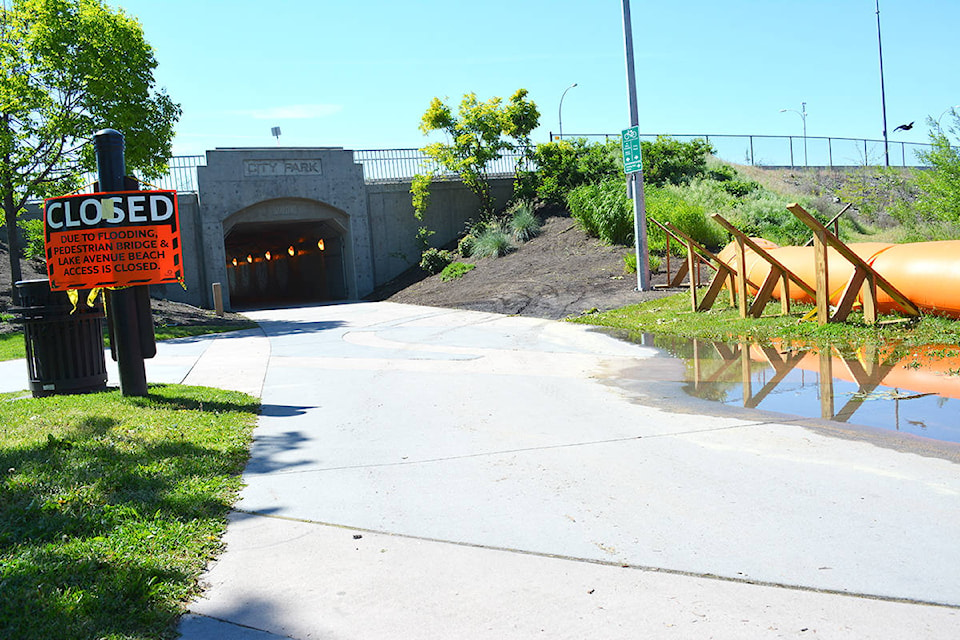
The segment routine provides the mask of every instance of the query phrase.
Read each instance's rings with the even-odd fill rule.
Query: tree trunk
[[[12,296],[14,304],[19,304],[19,297],[14,284],[22,279],[22,273],[20,259],[20,245],[17,224],[17,212],[15,207],[13,189],[8,179],[4,179],[3,188],[3,198],[4,218],[7,229],[9,257],[11,272],[11,284]]]
[[[0,167],[0,180],[0,192],[2,192],[4,219],[7,230],[9,258],[11,270],[11,293],[14,304],[19,304],[19,296],[14,284],[22,278],[22,273],[20,259],[20,252],[19,231],[17,225],[17,210],[14,191],[11,159],[9,151],[3,156],[3,163]],[[10,133],[10,113],[4,113],[2,119],[3,126],[8,134]]]

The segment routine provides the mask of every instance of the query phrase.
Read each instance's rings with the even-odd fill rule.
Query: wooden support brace
[[[781,311],[785,314],[790,312],[789,289],[789,282],[793,281],[810,296],[815,296],[815,291],[805,282],[761,247],[754,241],[718,214],[713,214],[712,218],[733,235],[737,250],[737,271],[746,273],[745,257],[741,255],[746,246],[759,257],[767,262],[770,266],[769,274],[763,283],[759,286],[755,300],[749,311],[749,315],[759,318],[771,296],[779,278],[781,282]],[[738,279],[737,291],[743,301],[746,294],[745,285],[739,284],[744,279]],[[741,317],[747,317],[742,310]]]
[[[688,271],[690,275],[689,280],[689,285],[691,297],[691,303],[692,311],[696,312],[699,306],[697,298],[697,282],[694,274],[698,271],[697,258],[692,246],[688,241],[687,246],[687,259]]]
[[[818,324],[822,325],[828,323],[830,318],[829,309],[827,246],[822,232],[814,230],[814,251],[815,281],[816,287],[815,300]]]
[[[714,254],[698,243],[685,233],[669,223],[664,224],[654,221],[668,233],[672,234],[674,238],[684,242],[688,252],[687,268],[690,274],[692,297],[696,298],[696,288],[699,284],[699,261],[701,257],[710,267],[715,269],[716,273],[711,281],[707,293],[698,301],[693,304],[696,311],[705,311],[711,308],[726,281],[729,280],[731,293],[733,292],[736,272]],[[697,261],[690,261],[690,254],[697,254]]]
[[[760,318],[768,302],[772,296],[772,293],[778,282],[783,277],[783,273],[775,267],[772,267],[764,281],[759,289],[749,310],[749,315],[755,318]]]
[[[689,272],[688,262],[685,259],[681,264],[673,278],[668,280],[667,286],[672,288],[681,286],[683,280]]]
[[[838,322],[844,322],[850,313],[865,280],[866,275],[866,271],[856,267],[839,300],[831,321]]]
[[[826,245],[830,246],[857,269],[865,272],[863,284],[864,292],[865,322],[872,323],[876,321],[876,287],[880,288],[889,295],[898,306],[909,315],[920,316],[920,309],[898,290],[798,204],[794,203],[786,207],[814,232],[815,239],[814,243],[816,260],[817,286],[817,300],[818,322],[824,324],[829,321],[829,291],[827,291],[827,276]],[[821,275],[823,282],[821,288]]]

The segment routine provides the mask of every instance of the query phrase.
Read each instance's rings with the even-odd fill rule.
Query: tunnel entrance
[[[343,236],[339,229],[328,221],[316,220],[305,222],[250,222],[237,224],[227,234],[224,241],[231,306],[237,307],[253,307],[274,304],[303,303],[345,299],[347,294],[343,255]]]

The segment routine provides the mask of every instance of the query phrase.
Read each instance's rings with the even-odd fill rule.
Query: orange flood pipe
[[[930,242],[898,244],[880,243],[854,243],[847,246],[925,313],[960,319],[960,241]],[[775,258],[799,277],[813,289],[816,285],[813,247],[780,247],[766,240],[754,239]],[[846,284],[853,274],[853,266],[832,249],[827,248],[828,284],[831,303],[836,304]],[[748,248],[746,258],[748,280],[755,285],[762,283],[771,266]],[[878,289],[878,309],[885,314],[900,309],[885,292]],[[730,244],[717,255],[735,269],[736,257],[734,243]],[[790,288],[790,298],[800,302],[815,302],[797,286]],[[779,283],[772,294],[779,299],[780,287]]]

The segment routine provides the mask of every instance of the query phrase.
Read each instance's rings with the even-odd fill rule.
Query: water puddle
[[[877,349],[854,347],[843,353],[836,349],[822,350],[801,345],[785,344],[763,347],[756,345],[646,336],[644,341],[686,362],[686,383],[683,389],[690,395],[727,404],[897,431],[949,442],[960,442],[960,345],[934,345],[908,350],[891,348]]]

